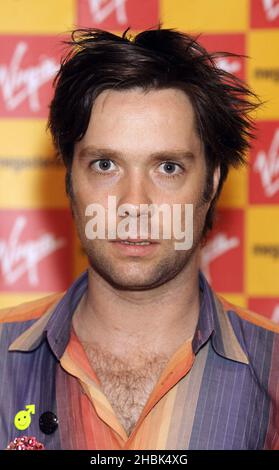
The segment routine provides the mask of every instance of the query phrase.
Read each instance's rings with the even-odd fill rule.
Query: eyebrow
[[[96,157],[105,157],[109,159],[115,159],[120,158],[124,156],[123,154],[112,149],[106,148],[100,148],[92,146],[87,146],[80,151],[78,155],[79,158],[82,159]],[[179,159],[184,160],[193,160],[195,155],[191,152],[186,150],[170,150],[168,151],[166,150],[164,151],[153,152],[147,156],[149,159],[158,160],[158,161],[165,160]]]

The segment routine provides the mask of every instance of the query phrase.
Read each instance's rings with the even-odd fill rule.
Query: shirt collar
[[[88,277],[88,271],[85,271],[72,285],[63,297],[50,308],[26,330],[12,342],[8,351],[32,351],[38,347],[45,338],[47,338],[50,348],[59,361],[65,350],[70,338],[71,324],[72,317],[77,306],[82,296],[87,291]],[[192,343],[193,352],[196,354],[203,345],[211,338],[213,347],[216,353],[228,359],[248,364],[248,359],[234,331],[226,311],[218,297],[211,288],[202,272],[199,272],[199,284],[202,298],[198,322]]]
[[[87,289],[88,279],[88,273],[86,270],[71,286],[63,297],[46,311],[45,313],[26,330],[12,342],[9,348],[9,351],[32,351],[38,347],[46,337],[52,351],[59,361],[63,354],[70,339],[71,321],[75,310],[82,296]]]
[[[239,341],[234,331],[227,312],[224,307],[220,299],[212,289],[201,271],[199,273],[199,284],[202,295],[202,299],[199,318],[195,333],[193,339],[192,345],[194,353],[197,354],[198,351],[207,341],[211,337],[212,341],[212,345],[216,353],[228,359],[247,364],[249,363],[248,358]]]

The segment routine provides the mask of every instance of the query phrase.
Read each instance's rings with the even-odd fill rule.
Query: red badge
[[[265,316],[266,317],[279,324],[279,298],[264,298],[260,297],[262,298],[250,298],[248,302],[248,307],[250,310]]]
[[[253,143],[253,147],[251,151],[249,174],[249,202],[252,204],[279,204],[279,121],[261,121],[256,124],[258,129],[257,138]]]
[[[209,237],[206,245],[202,251],[202,270],[209,282],[216,291],[223,293],[242,292],[243,288],[243,210],[239,209],[219,209],[215,226]]]
[[[5,47],[1,47],[0,58],[0,117],[23,117],[27,118],[40,117],[46,117],[48,113],[48,106],[53,93],[52,84],[55,75],[59,68],[59,61],[61,54],[61,48],[60,43],[62,39],[55,36],[6,36],[2,35],[2,40]]]
[[[265,28],[263,29],[272,28],[278,28],[279,24],[279,0],[250,0],[251,24],[251,28]]]
[[[4,292],[47,292],[65,290],[73,280],[73,224],[69,209],[26,210],[4,210],[0,211],[1,224],[0,229],[0,289]]]
[[[245,38],[245,34],[207,34],[200,37],[199,42],[210,52],[214,52],[218,51],[225,52],[229,52],[242,55],[246,55]],[[245,58],[229,57],[225,57],[217,59],[217,65],[221,68],[228,72],[233,74],[242,79],[246,78],[245,77]]]
[[[34,437],[22,436],[24,437],[18,437],[9,443],[6,449],[7,450],[44,450],[45,448],[43,444],[41,443]]]
[[[149,27],[156,26],[159,20],[159,0],[143,0],[139,1],[129,0],[106,0],[102,1],[98,0],[78,0],[78,24],[82,27],[86,26],[95,27],[107,30],[114,30],[123,32],[129,26],[133,29],[141,30]]]

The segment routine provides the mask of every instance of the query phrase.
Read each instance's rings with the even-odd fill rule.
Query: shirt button
[[[39,426],[41,431],[45,434],[52,434],[57,429],[59,421],[57,417],[53,412],[49,411],[47,411],[40,416],[39,421]]]

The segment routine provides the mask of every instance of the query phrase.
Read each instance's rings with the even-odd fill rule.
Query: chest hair
[[[130,360],[117,357],[108,351],[101,350],[99,346],[94,346],[83,341],[83,346],[92,367],[101,383],[103,393],[105,394],[115,412],[115,413],[128,435],[130,435],[149,397],[169,359],[168,355],[158,354],[147,357],[139,356]]]

